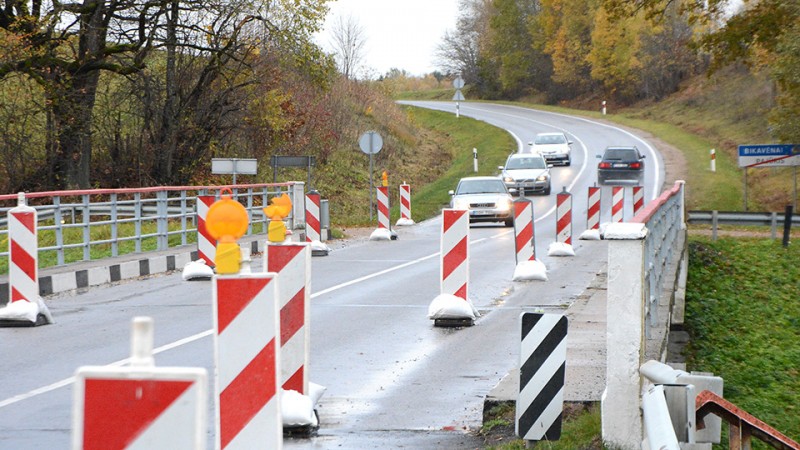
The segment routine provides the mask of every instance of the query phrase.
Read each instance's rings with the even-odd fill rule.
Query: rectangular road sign
[[[800,145],[786,144],[768,144],[764,145],[740,145],[738,148],[738,163],[739,167],[781,167],[796,166],[800,165]]]
[[[212,174],[228,174],[251,175],[257,175],[257,159],[245,158],[212,158]]]

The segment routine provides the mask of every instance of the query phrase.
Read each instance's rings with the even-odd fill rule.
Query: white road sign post
[[[465,84],[463,79],[459,76],[453,81],[453,85],[456,90],[453,99],[456,103],[456,117],[459,118],[460,114],[460,108],[459,101],[466,101],[461,91]]]
[[[361,135],[359,142],[359,146],[363,153],[369,154],[370,193],[370,222],[373,218],[374,200],[373,168],[373,154],[377,154],[381,150],[383,143],[381,136],[375,131],[367,131]]]

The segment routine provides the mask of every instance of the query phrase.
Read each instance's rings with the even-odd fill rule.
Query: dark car
[[[644,161],[645,155],[641,154],[637,147],[633,146],[607,147],[602,156],[598,155],[601,160],[598,166],[597,178],[599,184],[632,182],[640,184],[643,182],[644,170]]]

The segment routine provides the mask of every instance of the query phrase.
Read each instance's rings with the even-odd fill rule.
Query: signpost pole
[[[381,150],[383,143],[381,136],[376,131],[367,131],[360,136],[359,141],[359,146],[363,153],[369,154],[370,200],[370,221],[373,221],[374,197],[373,162],[373,154],[377,153]]]
[[[743,198],[744,204],[744,212],[748,211],[747,196],[747,190],[748,192],[747,185],[747,175],[748,169],[746,166],[744,169],[744,200]]]
[[[369,155],[369,162],[370,184],[370,221],[374,220],[373,219],[374,199],[373,169],[373,155],[371,152]],[[371,147],[372,138],[370,135],[370,145]]]

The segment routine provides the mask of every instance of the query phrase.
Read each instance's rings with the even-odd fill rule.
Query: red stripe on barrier
[[[198,217],[198,232],[208,241],[212,243],[212,244],[216,242],[216,239],[210,235],[210,234],[207,230],[206,223],[205,219]]]
[[[282,387],[285,390],[293,390],[298,392],[302,394],[306,394],[303,390],[304,371],[304,367],[302,365],[290,378],[286,380]]]
[[[457,297],[461,298],[465,300],[467,299],[467,284],[464,284],[463,286],[456,291],[453,295]]]
[[[11,248],[11,263],[20,268],[31,280],[36,281],[36,260],[23,248],[15,241],[11,240],[10,244]]]
[[[220,433],[221,447],[225,448],[265,405],[276,396],[275,343],[274,338],[264,348],[221,393],[219,401],[220,415]]]
[[[33,234],[36,232],[36,227],[35,214],[32,212],[16,212],[12,213],[19,222],[24,226]]]
[[[460,219],[468,211],[464,210],[449,210],[447,214],[443,214],[443,234],[446,234],[448,230],[452,227],[452,225]]]
[[[83,450],[108,450],[125,449],[139,436],[179,397],[194,383],[186,381],[122,380],[115,379],[86,379],[84,397],[84,421]]]
[[[303,287],[281,308],[280,317],[280,322],[281,344],[282,346],[304,326],[305,314],[304,308],[305,302],[305,287]]]
[[[308,214],[306,216],[306,222],[308,227],[313,230],[318,234],[319,234],[320,227],[320,223],[318,219],[312,215]],[[306,242],[311,242],[311,240],[309,236],[307,234],[306,238]]]
[[[256,296],[266,286],[273,280],[271,279],[256,278],[238,279],[219,279],[217,285],[217,298],[226,300],[218,303],[218,333],[222,333],[225,329],[238,315]]]
[[[520,230],[517,236],[516,241],[516,252],[519,253],[521,249],[525,246],[529,246],[532,241],[533,235],[533,230],[531,226],[527,226]]]
[[[32,299],[27,298],[13,286],[11,286],[11,302],[22,300],[31,301]]]
[[[442,274],[443,280],[448,278],[451,273],[462,264],[466,262],[467,242],[466,236],[455,245],[451,251],[444,255],[442,262]]]
[[[267,271],[277,273],[282,271],[288,264],[293,259],[302,251],[304,247],[300,245],[282,246],[284,245],[271,245],[269,249],[269,255],[267,263]]]

